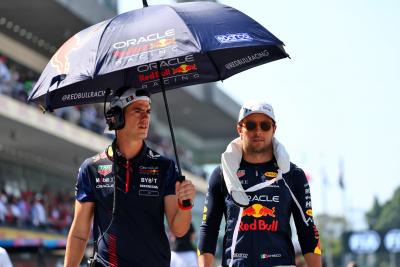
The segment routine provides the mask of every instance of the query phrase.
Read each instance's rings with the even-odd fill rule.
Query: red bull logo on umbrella
[[[197,68],[196,64],[182,64],[175,68],[161,70],[161,76],[167,78],[172,75],[187,74],[185,73],[191,72],[197,70]],[[156,80],[158,80],[160,75],[158,71],[153,71],[148,74],[139,74],[139,81],[142,82]]]
[[[253,217],[255,218],[252,223],[246,223],[242,221],[239,227],[240,231],[255,231],[259,230],[264,231],[269,231],[276,232],[278,229],[278,221],[274,219],[271,223],[267,223],[264,219],[257,219],[259,218],[268,216],[274,218],[276,217],[275,212],[275,207],[271,208],[266,207],[260,204],[253,204],[253,205],[243,210],[242,217],[247,217],[245,216]]]
[[[85,34],[80,33],[76,34],[66,41],[57,51],[50,60],[50,64],[56,69],[57,73],[62,74],[68,74],[70,70],[70,56],[72,52],[78,49],[90,40],[96,31],[97,32],[101,27],[102,25],[101,23],[96,26],[93,26],[91,30]]]
[[[150,44],[150,49],[152,49],[163,48],[171,45],[175,45],[176,43],[175,38],[171,38],[169,39],[161,39],[157,41]]]
[[[197,70],[197,68],[196,64],[183,64],[179,66],[179,67],[171,69],[173,70],[173,74],[179,74],[183,73],[182,74],[192,71]]]
[[[72,51],[75,50],[80,47],[80,38],[78,35],[74,35],[61,46],[53,56],[50,61],[52,66],[54,67],[59,74],[68,74],[69,72],[70,67],[69,56]]]

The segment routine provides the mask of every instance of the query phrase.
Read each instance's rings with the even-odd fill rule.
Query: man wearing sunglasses
[[[89,236],[93,219],[94,247],[94,257],[90,261],[91,266],[150,266],[169,267],[171,253],[164,223],[165,218],[172,233],[176,236],[182,236],[188,231],[191,220],[191,206],[187,207],[182,205],[183,200],[189,199],[193,201],[195,194],[194,185],[188,180],[180,182],[178,172],[173,161],[160,155],[148,147],[145,141],[147,136],[150,122],[151,100],[146,90],[128,89],[118,96],[111,102],[109,110],[105,115],[110,130],[116,130],[116,137],[110,146],[101,153],[91,158],[86,159],[79,171],[76,187],[76,195],[74,219],[68,236],[65,261],[67,267],[80,265]]]
[[[290,162],[289,157],[284,147],[274,137],[277,127],[274,113],[271,105],[261,101],[249,101],[244,104],[240,111],[237,126],[237,131],[240,137],[230,143],[221,158],[221,166],[217,167],[211,175],[209,182],[208,192],[206,196],[203,219],[200,229],[198,250],[200,267],[212,267],[221,219],[224,215],[226,223],[222,255],[222,266],[227,267],[251,266],[256,267],[282,266],[295,267],[295,252],[291,237],[290,217],[293,216],[302,252],[309,267],[321,267],[321,254],[318,231],[313,221],[310,190],[305,174],[300,168]]]

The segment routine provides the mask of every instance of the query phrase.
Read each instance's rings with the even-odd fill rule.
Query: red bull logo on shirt
[[[154,175],[159,174],[160,170],[159,170],[158,166],[139,166],[139,174],[150,174]]]
[[[252,223],[246,223],[242,221],[239,227],[240,231],[267,231],[276,232],[278,229],[278,220],[274,220],[270,223],[268,223],[263,219],[258,219],[258,218],[270,216],[269,217],[275,218],[275,207],[271,208],[266,207],[260,204],[253,204],[253,205],[243,210],[242,217],[247,217],[245,216],[253,217],[255,218]]]
[[[275,218],[275,207],[274,207],[271,209],[260,204],[253,204],[253,205],[243,210],[242,217],[245,216],[252,216],[256,218],[258,218],[264,216],[270,216],[274,218]]]

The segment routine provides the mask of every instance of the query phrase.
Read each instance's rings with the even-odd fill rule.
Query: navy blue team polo
[[[116,182],[117,188],[117,213],[109,230],[105,232],[111,221],[113,204],[114,178],[113,163],[114,157],[110,146],[106,151],[84,161],[79,170],[76,187],[76,199],[81,202],[95,202],[94,218],[95,222],[94,232],[97,238],[104,234],[103,238],[98,242],[98,262],[105,266],[124,266],[147,267],[151,266],[166,267],[170,265],[170,248],[164,225],[164,196],[175,194],[175,184],[179,176],[174,162],[149,149],[144,142],[143,147],[136,157],[130,160],[123,159],[122,155],[118,155],[118,165],[117,170],[119,174]]]

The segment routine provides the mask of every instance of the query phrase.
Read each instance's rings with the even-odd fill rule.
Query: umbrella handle
[[[144,7],[148,7],[147,0],[142,0],[143,6]]]
[[[192,206],[192,201],[189,199],[184,199],[186,200],[182,200],[182,205],[184,208],[188,208]],[[180,174],[179,181],[181,182],[185,180],[185,176],[181,175]]]

